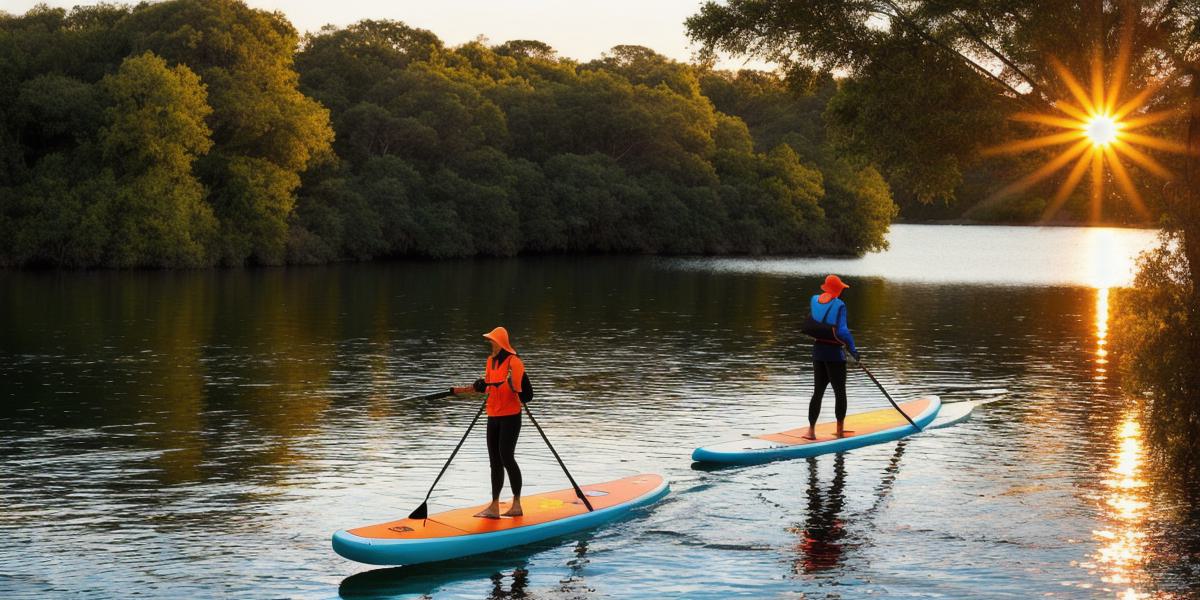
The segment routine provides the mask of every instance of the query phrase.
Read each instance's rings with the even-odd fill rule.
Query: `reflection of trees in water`
[[[1200,367],[1200,287],[1191,277],[1192,269],[1180,249],[1181,240],[1174,234],[1162,238],[1159,246],[1143,255],[1134,287],[1113,291],[1112,346],[1124,387],[1131,396],[1152,398],[1142,406],[1149,450],[1161,462],[1169,463],[1174,481],[1186,480],[1190,488],[1200,487]]]
[[[109,443],[171,450],[160,458],[161,479],[170,482],[202,480],[216,472],[226,481],[274,482],[307,469],[303,438],[326,427],[332,410],[375,419],[402,417],[407,426],[446,422],[446,404],[398,405],[392,398],[478,369],[485,351],[477,334],[501,323],[511,328],[517,344],[566,415],[579,416],[585,405],[598,414],[617,409],[633,394],[655,393],[655,411],[670,411],[721,385],[724,396],[763,390],[762,381],[807,365],[808,346],[797,332],[820,278],[670,268],[671,261],[622,257],[554,257],[511,260],[413,261],[322,268],[199,272],[74,274],[68,277],[8,272],[0,305],[0,344],[11,354],[56,355],[0,383],[24,407],[36,407],[45,420],[26,427],[91,427],[140,423],[136,436]],[[1077,338],[1088,324],[1057,316],[1083,313],[1081,291],[906,285],[861,277],[847,295],[855,330],[869,357],[887,357],[886,374],[959,369],[959,379],[1017,381],[1039,370],[1074,369],[1072,364],[1046,366],[1041,340]],[[981,348],[986,360],[955,359],[956,352],[968,356]],[[78,370],[62,362],[97,361]],[[61,389],[81,392],[74,396],[55,395]]]

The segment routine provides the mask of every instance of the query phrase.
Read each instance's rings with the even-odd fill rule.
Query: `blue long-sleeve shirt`
[[[826,304],[819,303],[819,295],[813,295],[810,301],[810,309],[813,319],[823,323],[836,324],[836,333],[839,339],[845,342],[847,349],[855,356],[858,352],[852,335],[848,327],[846,304],[836,297]],[[813,361],[846,361],[840,347],[832,344],[813,342]]]

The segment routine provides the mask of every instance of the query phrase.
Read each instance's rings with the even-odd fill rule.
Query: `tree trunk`
[[[1181,193],[1177,197],[1177,207],[1178,225],[1192,285],[1190,307],[1192,316],[1196,316],[1197,300],[1200,300],[1200,288],[1197,284],[1197,276],[1200,272],[1200,62],[1192,68],[1188,104],[1188,117],[1186,134],[1187,153],[1184,159],[1184,169]]]
[[[1192,426],[1189,433],[1192,438],[1192,459],[1200,454],[1200,439],[1195,437],[1200,430],[1200,369],[1195,368],[1200,361],[1200,258],[1200,61],[1192,68],[1188,102],[1187,151],[1184,170],[1183,189],[1178,198],[1179,231],[1187,264],[1188,281],[1190,288],[1185,307],[1185,331],[1177,332],[1184,349],[1185,364],[1179,366],[1184,370],[1184,385],[1188,398],[1177,398],[1176,402],[1185,402],[1188,408],[1184,413],[1188,415]]]

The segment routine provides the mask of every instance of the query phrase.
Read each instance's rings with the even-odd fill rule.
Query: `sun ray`
[[[1047,146],[1058,145],[1086,137],[1085,132],[1078,130],[1046,135],[1033,139],[1010,142],[984,151],[985,155],[1018,153]]]
[[[1128,142],[1134,142],[1140,145],[1160,150],[1177,153],[1186,154],[1188,151],[1187,145],[1181,143],[1126,131],[1120,136]]]
[[[1128,131],[1148,126],[1180,115],[1180,110],[1164,110],[1151,113],[1147,113],[1122,121],[1122,129]]]
[[[1150,216],[1140,193],[1137,189],[1120,159],[1116,153],[1109,145],[1102,149],[1106,161],[1113,173],[1115,181],[1124,192],[1127,198],[1141,218],[1149,218]]]
[[[1060,186],[1051,202],[1043,212],[1042,218],[1042,222],[1048,221],[1062,206],[1073,191],[1075,190],[1085,174],[1090,163],[1091,154],[1082,154],[1079,158],[1067,177]]]
[[[1091,116],[1085,110],[1075,106],[1069,102],[1063,101],[1055,103],[1055,108],[1081,121],[1085,121]]]
[[[1065,117],[1035,113],[1018,113],[1009,118],[1016,121],[1031,122],[1049,125],[1067,129],[1078,130],[1080,126],[1079,120]]]
[[[1142,90],[1137,94],[1114,110],[1113,109],[1112,114],[1115,119],[1122,119],[1135,110],[1145,105],[1146,101],[1155,93],[1165,85],[1169,80],[1164,78],[1156,81]]]
[[[1058,73],[1070,92],[1081,105],[1086,112],[1094,114],[1098,112],[1088,96],[1087,92],[1061,61],[1055,57],[1051,57],[1050,61],[1052,66]]]
[[[1169,170],[1160,163],[1131,145],[1119,139],[1113,143],[1114,149],[1135,162],[1153,174],[1163,179],[1172,179],[1172,175]]]
[[[1103,114],[1107,114],[1105,93],[1103,67],[1099,48],[1097,47],[1093,52],[1091,63],[1092,102],[1095,109],[1094,113]]]
[[[1104,112],[1111,114],[1114,112],[1114,105],[1119,97],[1124,81],[1128,77],[1133,33],[1133,18],[1126,13],[1121,25],[1121,36],[1116,59],[1113,67],[1112,78],[1107,95],[1107,102],[1103,108]]]
[[[1078,156],[1087,151],[1090,146],[1090,142],[1086,140],[1081,140],[1064,151],[1045,165],[1032,173],[994,193],[993,197],[1005,196],[1020,192],[1052,175]]]

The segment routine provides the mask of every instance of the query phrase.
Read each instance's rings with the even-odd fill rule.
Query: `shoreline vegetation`
[[[392,21],[366,21],[300,36],[282,14],[255,10],[236,0],[171,0],[156,4],[87,6],[66,10],[38,6],[22,16],[0,15],[0,48],[9,59],[0,72],[0,264],[7,266],[154,268],[324,263],[390,257],[512,256],[520,253],[809,254],[855,255],[883,247],[885,231],[896,210],[887,183],[869,163],[837,155],[826,138],[820,114],[838,86],[827,74],[813,90],[792,91],[787,80],[762,72],[726,73],[669,60],[643,47],[620,46],[590,63],[564,59],[540,41],[512,41],[490,46],[481,41],[448,48],[432,33]]]
[[[170,0],[156,4],[83,6],[68,10],[39,6],[20,16],[0,13],[0,47],[10,59],[0,68],[0,267],[159,268],[323,263],[403,257],[449,257],[571,253],[858,255],[883,248],[889,223],[950,219],[984,223],[1034,222],[1045,200],[1022,196],[996,204],[982,193],[981,179],[995,180],[998,164],[984,162],[964,171],[956,195],[930,196],[874,165],[863,145],[856,82],[811,70],[729,72],[667,59],[642,46],[620,46],[588,63],[567,59],[538,41],[473,42],[449,48],[433,33],[393,21],[367,21],[300,35],[281,13],[252,9],[237,0]]]

